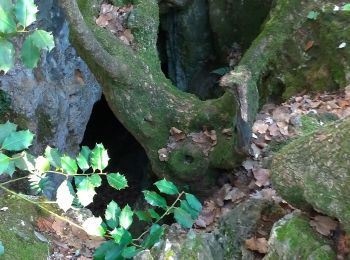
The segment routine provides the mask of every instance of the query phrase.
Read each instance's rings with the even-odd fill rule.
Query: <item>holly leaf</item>
[[[181,200],[180,204],[180,208],[184,210],[191,215],[192,219],[196,220],[199,214],[199,211],[196,210],[191,207],[187,201],[183,200]]]
[[[164,179],[159,181],[158,181],[154,183],[160,192],[170,195],[180,194],[176,186],[171,182]]]
[[[102,181],[101,177],[97,174],[91,174],[93,175],[89,176],[89,180],[94,187],[98,187],[101,186],[102,182]]]
[[[13,0],[0,0],[0,5],[7,13],[11,13],[12,12],[14,7],[12,1]]]
[[[202,205],[198,199],[193,195],[188,193],[185,194],[186,200],[190,206],[194,209],[199,212],[202,210]]]
[[[52,166],[56,168],[56,169],[61,167],[61,155],[58,150],[49,146],[47,146],[45,150],[45,156],[49,161]]]
[[[96,144],[95,148],[92,150],[91,155],[91,165],[94,171],[98,170],[102,171],[108,166],[108,162],[110,158],[108,156],[107,151],[104,147],[103,144]]]
[[[163,235],[164,233],[164,228],[157,224],[154,224],[151,226],[150,233],[142,243],[143,247],[147,248],[151,248],[154,244],[158,242]]]
[[[136,249],[136,247],[134,246],[130,246],[132,247],[127,247],[123,249],[122,254],[123,257],[127,259],[130,259],[137,255],[141,250],[142,249]]]
[[[177,223],[181,225],[182,227],[187,228],[191,228],[193,224],[194,220],[192,219],[191,215],[181,208],[175,208],[174,211],[174,217]]]
[[[22,46],[21,51],[21,58],[24,65],[28,68],[32,69],[36,67],[37,67],[38,62],[40,57],[40,49],[35,46],[32,38],[30,34],[25,40]]]
[[[84,207],[88,205],[93,202],[93,197],[94,197],[96,193],[95,191],[95,187],[90,181],[89,177],[86,177],[81,181],[77,187],[77,196],[79,200],[79,201]]]
[[[96,249],[93,255],[93,259],[96,260],[105,260],[105,257],[108,251],[112,250],[114,247],[118,247],[118,245],[112,240],[108,240],[108,241],[103,243],[97,248]]]
[[[38,11],[37,7],[34,2],[34,0],[17,0],[15,7],[15,14],[18,21],[18,24],[22,25],[24,28],[36,21],[36,14]]]
[[[87,219],[86,219],[82,225],[83,229],[90,235],[95,236],[104,236],[105,232],[105,230],[102,225],[103,222],[101,217],[91,217]]]
[[[84,146],[83,146],[77,158],[77,161],[78,165],[83,172],[84,172],[90,168],[89,162],[89,158],[91,151],[88,147]]]
[[[4,39],[0,39],[0,70],[2,70],[5,74],[14,66],[15,56],[15,51],[14,47],[12,43]],[[0,18],[0,25],[1,23],[1,16]]]
[[[149,204],[153,206],[157,206],[165,209],[167,208],[167,204],[165,199],[161,196],[155,192],[147,191],[148,190],[144,191],[143,191],[145,199]]]
[[[112,231],[111,234],[115,242],[120,245],[124,246],[130,244],[132,241],[132,236],[129,231],[126,230],[126,229],[119,227],[121,228],[117,228]]]
[[[133,212],[130,207],[129,205],[126,205],[121,212],[119,218],[119,225],[125,229],[128,229],[132,223],[133,221]]]
[[[34,171],[35,169],[35,157],[29,153],[23,152],[22,153],[13,155],[15,156],[12,157],[17,159],[13,159],[14,162],[16,167],[22,170],[29,171]]]
[[[61,158],[61,164],[62,168],[67,174],[71,174],[72,175],[77,173],[78,167],[76,161],[68,156],[64,156],[62,157]]]
[[[0,124],[0,144],[2,144],[6,137],[10,135],[12,133],[16,131],[17,125],[9,122],[8,120],[5,124]],[[2,62],[1,63],[1,58],[3,58],[1,54],[0,52],[0,66],[1,66]],[[0,51],[1,53],[1,39],[0,41]],[[1,71],[1,67],[0,68]]]
[[[15,21],[12,16],[12,13],[7,10],[9,8],[7,8],[2,5],[0,5],[0,33],[3,33],[7,34],[16,32],[17,30]]]
[[[0,153],[0,175],[4,173],[8,167],[10,162],[10,158],[4,154],[2,153]]]
[[[62,210],[66,212],[71,206],[73,202],[75,196],[73,194],[73,189],[71,185],[71,183],[66,180],[61,183],[57,190],[56,201],[58,205]]]
[[[36,47],[40,50],[44,49],[48,51],[50,51],[55,47],[54,40],[52,33],[42,30],[36,30],[29,36],[33,42],[34,46]]]
[[[107,175],[107,180],[109,185],[114,188],[118,190],[124,189],[124,188],[128,187],[127,181],[124,175],[122,175],[118,173],[110,173],[108,174]]]
[[[25,131],[12,132],[9,136],[6,137],[2,145],[2,149],[10,151],[20,151],[28,148],[32,143],[34,136],[29,130],[25,130]]]
[[[119,206],[116,202],[112,200],[107,206],[105,213],[105,218],[108,226],[112,229],[116,228],[119,224],[119,217],[121,210]]]

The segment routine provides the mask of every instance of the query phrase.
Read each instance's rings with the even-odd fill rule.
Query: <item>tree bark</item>
[[[226,86],[228,91],[221,97],[215,100],[201,101],[194,96],[176,89],[161,71],[156,44],[159,21],[158,0],[142,0],[134,1],[134,9],[129,17],[128,26],[136,40],[133,47],[127,46],[106,30],[96,25],[94,17],[98,15],[101,0],[60,0],[70,25],[72,41],[81,57],[85,60],[101,85],[108,103],[115,115],[144,148],[150,160],[154,172],[160,177],[165,177],[179,183],[185,183],[193,188],[194,193],[207,193],[213,183],[218,169],[233,169],[241,159],[241,152],[248,152],[251,133],[251,127],[256,115],[259,100],[258,89],[271,64],[278,62],[278,52],[298,25],[306,19],[307,9],[311,1],[287,0],[276,1],[276,5],[262,32],[243,57],[237,68],[222,79],[222,85]],[[216,131],[216,140],[206,140],[205,145],[195,141],[193,136],[203,135],[204,129]],[[169,131],[173,126],[185,134],[185,139],[177,142],[171,141]],[[232,129],[233,136],[226,136],[225,129]]]

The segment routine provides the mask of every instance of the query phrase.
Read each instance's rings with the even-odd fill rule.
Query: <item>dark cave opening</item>
[[[105,177],[103,177],[102,185],[96,189],[97,194],[95,195],[93,203],[89,207],[95,214],[99,214],[104,211],[107,204],[112,200],[116,202],[121,206],[128,204],[133,205],[137,200],[140,195],[143,188],[143,181],[146,174],[148,163],[148,159],[144,150],[140,144],[136,140],[118,120],[110,109],[104,96],[102,94],[102,98],[94,105],[91,116],[86,128],[81,146],[87,146],[92,149],[94,148],[96,143],[102,143],[107,150],[110,158],[108,166],[106,170],[108,173],[117,172],[124,174],[128,181],[128,188],[119,191],[109,186]]]

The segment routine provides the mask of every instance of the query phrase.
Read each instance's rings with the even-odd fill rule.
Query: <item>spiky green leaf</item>
[[[0,144],[2,144],[6,137],[10,135],[12,133],[16,131],[17,125],[9,122],[8,120],[5,124],[0,124]],[[0,69],[1,71],[1,66],[2,62],[1,61],[2,56],[0,53]],[[1,47],[1,42],[0,44],[0,49]],[[0,51],[1,53],[1,49]]]
[[[12,13],[14,8],[12,1],[13,0],[0,0],[0,6],[8,13]]]
[[[114,188],[118,190],[124,189],[124,188],[128,187],[127,181],[124,175],[122,175],[118,173],[110,173],[108,174],[107,175],[107,180],[109,185]]]
[[[88,176],[81,181],[77,187],[77,196],[81,205],[86,206],[93,202],[93,197],[94,197],[96,193],[95,190],[95,186],[90,182],[90,178]]]
[[[108,165],[109,158],[108,155],[107,151],[104,147],[103,144],[96,144],[95,148],[91,151],[91,165],[94,171],[98,170],[103,171]]]
[[[171,181],[168,181],[164,179],[159,181],[158,181],[154,183],[160,192],[170,195],[174,195],[179,193],[178,189],[177,188]]]
[[[34,0],[17,0],[15,7],[15,14],[18,21],[18,24],[22,25],[24,28],[36,21],[36,14],[38,11],[37,7],[34,2]]]
[[[132,223],[133,221],[133,212],[128,204],[122,210],[119,216],[119,225],[125,229],[128,229]]]
[[[95,187],[97,187],[101,186],[102,182],[102,181],[101,177],[97,174],[92,174],[89,178],[90,183]]]
[[[13,132],[11,134],[6,137],[2,145],[2,149],[10,151],[20,151],[28,148],[32,143],[34,135],[28,130],[23,131]]]
[[[191,215],[181,208],[175,208],[174,211],[174,217],[177,223],[181,225],[182,227],[187,228],[191,228],[193,224],[194,220],[192,219]]]
[[[108,226],[112,229],[116,228],[119,224],[119,217],[121,210],[119,206],[116,202],[112,200],[107,206],[105,213],[105,218]]]
[[[62,157],[61,158],[61,166],[64,171],[68,174],[70,174],[72,175],[77,173],[78,167],[76,161],[68,156],[64,156]]]
[[[36,67],[40,58],[40,49],[34,45],[33,39],[32,38],[30,34],[25,40],[22,46],[21,51],[21,59],[24,65],[29,68],[32,69]]]
[[[165,209],[167,208],[167,204],[165,199],[161,196],[155,192],[149,191],[145,190],[147,191],[143,191],[145,199],[149,204],[153,206],[157,206],[162,208]]]
[[[164,233],[164,228],[157,224],[153,224],[150,230],[150,233],[142,243],[143,247],[148,248],[150,248],[156,243],[160,240]]]
[[[22,152],[22,153],[13,155],[15,156],[12,157],[15,158],[14,161],[16,167],[22,170],[29,171],[34,171],[35,169],[35,157],[32,155],[26,152]]]
[[[122,245],[126,245],[132,242],[132,236],[129,231],[121,227],[117,228],[116,228],[110,233],[116,243]]]
[[[47,146],[45,150],[45,156],[49,161],[52,166],[56,168],[56,169],[61,167],[61,155],[58,150],[49,146]]]
[[[73,189],[71,185],[71,183],[66,180],[61,183],[57,190],[56,201],[58,205],[62,210],[66,212],[71,206],[73,202],[75,196],[73,194]]]
[[[91,217],[87,219],[86,219],[82,225],[83,229],[90,235],[97,236],[102,236],[105,234],[105,230],[102,225],[103,222],[101,217]]]

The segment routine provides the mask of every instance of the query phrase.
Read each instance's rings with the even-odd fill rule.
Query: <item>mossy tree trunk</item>
[[[228,90],[223,96],[215,100],[201,101],[193,95],[178,90],[162,73],[156,46],[159,21],[158,0],[133,0],[134,8],[128,19],[128,26],[135,38],[133,47],[125,45],[108,31],[96,25],[94,18],[98,16],[101,0],[60,0],[70,25],[72,41],[81,57],[85,60],[101,85],[108,104],[116,116],[144,148],[150,160],[154,172],[160,177],[164,177],[190,185],[196,191],[205,191],[212,185],[217,169],[232,169],[240,159],[239,151],[247,151],[251,134],[250,129],[258,107],[258,89],[271,64],[278,63],[278,53],[298,25],[305,21],[308,7],[312,1],[286,0],[278,0],[270,18],[266,23],[262,32],[245,54],[237,68],[223,78],[222,83]],[[204,129],[216,130],[217,143],[206,156],[202,145],[192,141],[190,134],[198,133]],[[178,142],[165,159],[160,161],[158,151],[169,144],[169,131],[173,126],[187,134],[187,139]],[[229,137],[221,132],[229,127],[233,130],[233,136]]]

